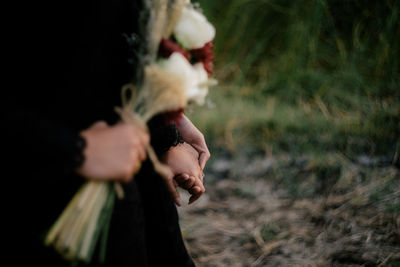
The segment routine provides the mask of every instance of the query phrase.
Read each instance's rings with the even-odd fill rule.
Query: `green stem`
[[[103,227],[102,226],[100,230],[101,238],[100,242],[99,259],[100,263],[104,263],[106,255],[106,251],[107,245],[108,235],[111,221],[113,210],[115,203],[115,191],[114,187],[112,187],[109,194],[105,207],[105,215]]]

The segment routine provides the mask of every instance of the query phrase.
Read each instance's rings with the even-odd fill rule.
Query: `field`
[[[206,194],[199,202],[180,210],[183,230],[191,253],[199,266],[400,266],[400,31],[400,1],[391,0],[376,1],[312,0],[292,1],[282,0],[201,0],[200,4],[204,12],[217,29],[215,73],[220,85],[211,89],[207,106],[188,110],[188,115],[205,135],[213,156],[206,168]]]

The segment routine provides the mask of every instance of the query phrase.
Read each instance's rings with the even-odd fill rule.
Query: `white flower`
[[[196,63],[192,68],[197,77],[197,83],[196,87],[192,88],[189,88],[192,90],[188,90],[188,95],[189,99],[193,101],[197,104],[199,105],[203,105],[205,101],[205,99],[208,93],[208,75],[204,68],[203,64],[201,63]]]
[[[186,96],[187,96],[189,101],[195,103],[199,105],[203,105],[205,101],[205,98],[208,92],[208,76],[202,64],[203,63],[198,63],[193,66],[189,63],[185,57],[179,53],[175,52],[166,60],[164,60],[159,63],[162,68],[167,72],[174,74],[182,79]]]
[[[191,6],[183,8],[182,12],[173,32],[176,39],[184,48],[189,49],[194,49],[203,47],[206,43],[214,39],[215,35],[215,28],[209,23],[204,15],[193,8]]]

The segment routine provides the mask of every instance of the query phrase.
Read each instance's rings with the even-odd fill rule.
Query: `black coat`
[[[7,79],[10,85],[2,92],[2,130],[7,158],[2,179],[10,183],[3,187],[12,194],[6,198],[3,220],[7,222],[7,238],[7,256],[12,257],[10,266],[69,266],[50,248],[43,247],[43,238],[49,228],[55,221],[84,180],[73,171],[82,164],[84,143],[78,133],[98,120],[106,120],[110,125],[119,121],[113,107],[121,106],[120,95],[121,86],[132,79],[134,60],[127,38],[137,31],[138,18],[141,7],[139,1],[121,0],[72,1],[21,1],[13,3],[4,10],[11,18],[13,27],[6,30],[7,56]],[[155,174],[150,163],[146,162],[141,171],[132,182],[124,186],[126,197],[116,202],[110,229],[106,258],[106,266],[194,266],[183,245],[176,209],[159,176]],[[155,119],[152,129],[152,142],[166,146],[173,140],[163,140],[165,128]]]

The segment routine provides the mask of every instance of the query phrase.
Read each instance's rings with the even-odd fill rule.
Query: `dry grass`
[[[211,167],[206,176],[209,180],[206,195],[194,204],[180,209],[183,232],[191,253],[199,266],[398,266],[400,262],[400,213],[385,209],[387,202],[398,202],[400,198],[399,170],[389,166],[381,167],[374,175],[381,174],[372,181],[360,182],[354,186],[357,177],[355,167],[362,171],[366,171],[364,167],[350,163],[342,171],[341,178],[336,181],[328,192],[314,194],[308,197],[294,198],[272,178],[274,168],[282,168],[281,160],[278,156],[269,166],[264,164],[264,169],[251,171],[247,168],[233,168],[224,179],[216,178],[220,174],[218,168]],[[392,189],[377,200],[373,196],[389,182],[392,182]],[[257,160],[253,158],[239,164],[236,160],[232,165],[246,166]]]

